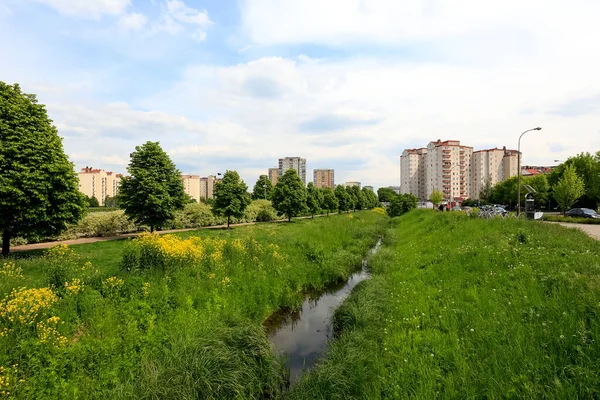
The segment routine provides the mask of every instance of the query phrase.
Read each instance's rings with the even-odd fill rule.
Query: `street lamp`
[[[538,127],[527,130],[520,135],[518,141],[518,176],[517,193],[517,216],[520,216],[520,188],[521,172],[520,161],[521,157],[520,146],[520,142],[523,135],[529,131],[538,130],[538,131],[542,129],[541,127]]]
[[[265,175],[263,175],[264,179],[263,188],[264,186],[264,197],[265,201],[267,199],[266,192],[267,182],[266,180],[267,176]]]

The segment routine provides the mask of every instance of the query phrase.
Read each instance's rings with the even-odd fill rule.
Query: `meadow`
[[[361,264],[361,260],[368,250],[387,230],[389,219],[378,212],[367,211],[289,223],[263,224],[226,230],[191,231],[175,235],[142,234],[138,239],[95,243],[70,247],[56,246],[44,253],[23,254],[0,262],[0,397],[30,399],[120,398],[227,399],[280,398],[286,389],[283,359],[274,352],[262,326],[264,319],[281,307],[295,308],[301,303],[304,293],[322,288],[327,284],[344,279]]]
[[[583,233],[553,225],[514,219],[483,220],[456,213],[437,213],[430,210],[415,210],[397,219],[398,225],[385,236],[383,247],[370,261],[373,278],[361,283],[334,315],[335,340],[317,366],[294,386],[287,397],[293,399],[466,398],[598,398],[600,391],[600,244]]]

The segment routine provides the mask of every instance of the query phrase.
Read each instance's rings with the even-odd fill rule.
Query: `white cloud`
[[[147,18],[143,14],[135,13],[131,13],[124,15],[119,19],[118,24],[121,29],[126,30],[138,30],[144,27],[147,22]]]
[[[130,4],[130,0],[29,0],[31,1],[47,5],[56,9],[60,12],[64,14],[83,17],[87,18],[98,19],[104,15],[118,15],[124,12]]]
[[[212,24],[210,19],[206,10],[199,10],[186,6],[184,2],[179,0],[166,0],[162,15],[159,21],[153,25],[154,31],[163,32],[173,35],[183,32],[189,29],[193,31],[189,36],[199,42],[206,40],[206,28]]]

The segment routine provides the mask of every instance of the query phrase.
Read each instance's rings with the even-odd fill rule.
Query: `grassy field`
[[[374,276],[360,285],[334,316],[337,337],[320,363],[294,387],[288,397],[294,399],[463,398],[599,398],[600,391],[600,244],[583,233],[552,225],[513,219],[483,220],[453,213],[436,213],[429,210],[416,210],[398,219],[399,224],[385,240],[384,246],[370,263]]]
[[[205,230],[170,236],[147,235],[132,241],[113,241],[67,247],[55,247],[43,256],[38,253],[2,262],[0,272],[0,397],[73,399],[77,398],[222,399],[280,398],[284,394],[284,375],[282,359],[274,353],[261,325],[264,318],[280,307],[297,307],[304,292],[343,278],[359,265],[364,254],[386,230],[389,219],[375,212],[362,212],[290,223],[264,224],[228,230]]]

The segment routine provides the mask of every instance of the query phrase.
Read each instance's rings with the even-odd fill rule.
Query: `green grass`
[[[294,387],[288,397],[292,399],[463,398],[598,398],[600,390],[600,244],[583,233],[533,221],[510,219],[483,220],[454,213],[436,213],[426,210],[416,210],[396,220],[399,225],[386,238],[384,247],[370,262],[374,277],[362,283],[336,312],[334,318],[337,337],[320,363]]]
[[[8,328],[8,333],[0,335],[0,365],[6,368],[0,375],[10,381],[0,391],[7,390],[16,398],[56,399],[87,398],[249,399],[256,398],[279,398],[283,396],[285,376],[283,361],[274,351],[261,325],[264,319],[279,307],[296,307],[301,303],[303,292],[323,287],[329,282],[344,279],[359,265],[364,254],[385,232],[389,219],[374,212],[361,212],[289,223],[263,224],[226,230],[203,230],[178,234],[179,238],[200,237],[207,253],[200,261],[164,270],[128,272],[121,269],[121,261],[132,241],[112,241],[72,246],[73,252],[54,249],[54,255],[22,254],[11,261],[22,270],[22,277],[3,275],[0,280],[0,332]],[[52,285],[58,300],[28,317],[33,324],[12,322],[8,319],[12,289],[20,287],[37,288]],[[16,305],[17,315],[30,315],[27,301],[41,304],[45,297],[36,295]],[[210,247],[214,238],[226,241],[222,248],[222,258],[212,258]],[[85,289],[70,295],[64,283]],[[46,319],[52,316],[61,318],[56,325]],[[235,247],[234,239],[241,239],[242,246]],[[43,332],[48,332],[49,339],[43,340]]]

